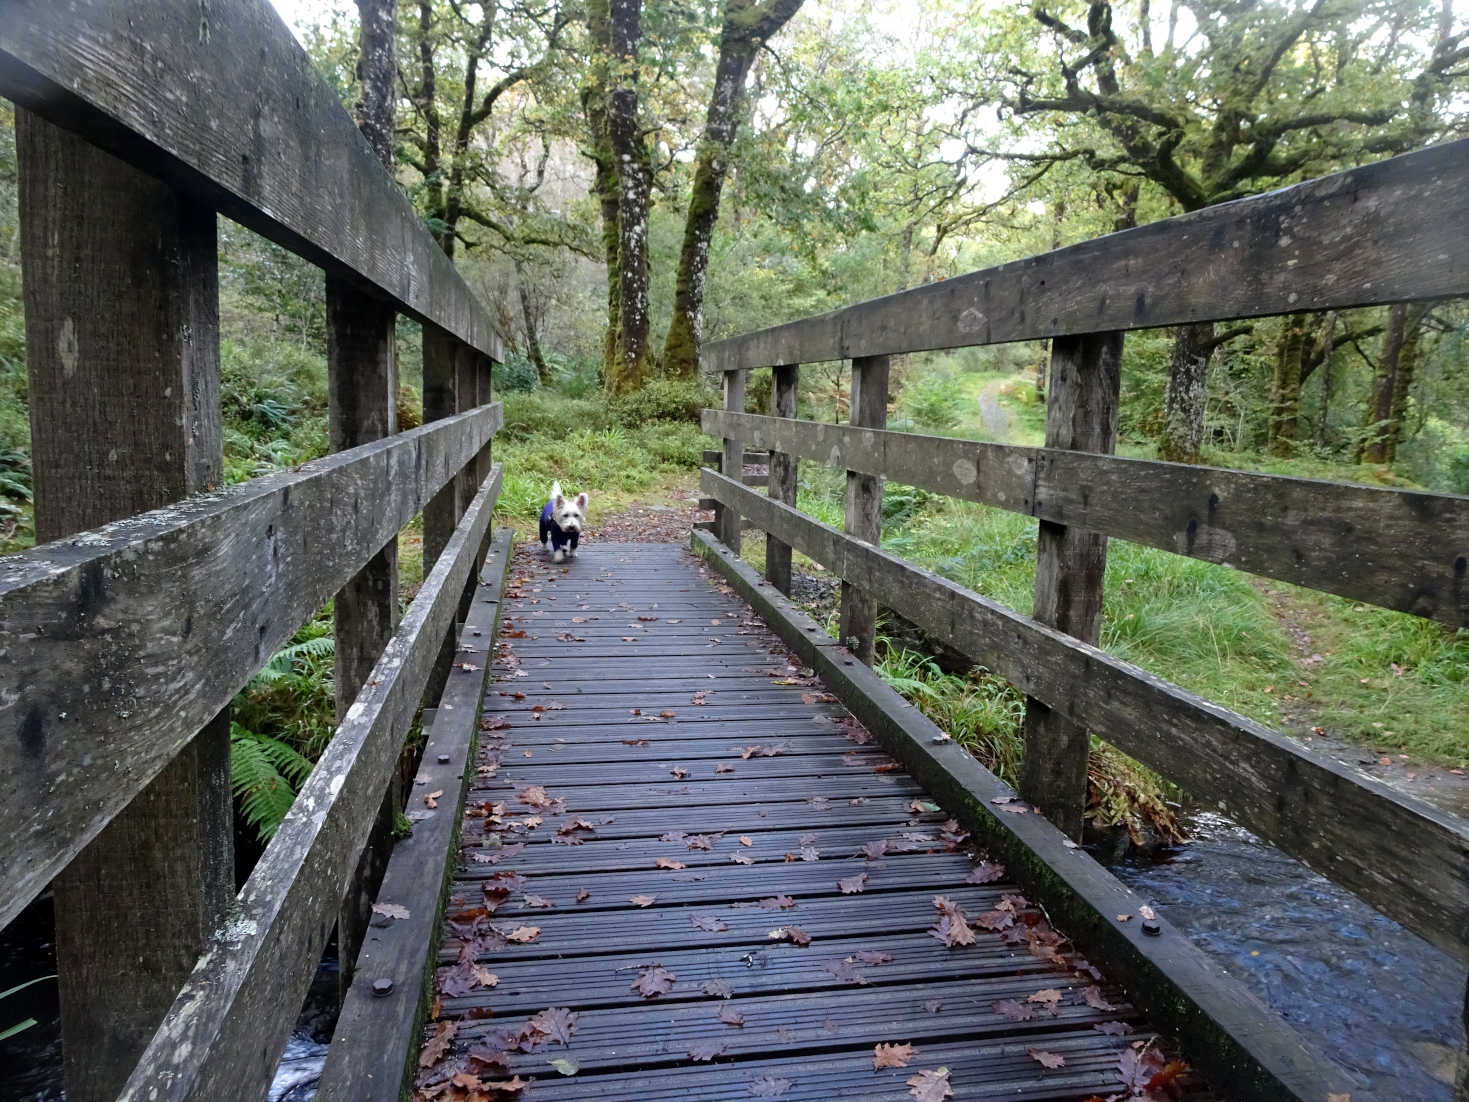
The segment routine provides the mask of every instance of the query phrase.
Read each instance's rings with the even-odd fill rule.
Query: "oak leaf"
[[[539,937],[540,927],[523,925],[505,935],[508,940],[523,944],[535,941]]]
[[[652,904],[656,899],[656,895],[646,894],[641,894],[630,897],[628,901],[640,907],[646,907]]]
[[[726,1002],[721,1005],[718,1017],[722,1023],[733,1026],[744,1027],[744,1016],[737,1011],[731,1003]]]
[[[863,892],[868,877],[866,873],[861,873],[854,876],[837,880],[837,886],[842,894],[854,894]]]
[[[1027,1048],[1028,1055],[1047,1069],[1055,1069],[1065,1066],[1065,1061],[1063,1055],[1033,1048]]]
[[[908,1066],[917,1051],[911,1043],[895,1044],[888,1044],[880,1043],[875,1046],[873,1058],[873,1066],[875,1071],[887,1068],[903,1068]]]
[[[786,1094],[794,1084],[794,1081],[788,1078],[771,1076],[767,1075],[758,1078],[750,1082],[749,1093],[756,1097],[778,1097]]]
[[[948,1079],[949,1070],[946,1066],[932,1071],[920,1071],[905,1082],[911,1087],[909,1094],[920,1102],[940,1102],[954,1095]]]
[[[670,992],[677,975],[656,964],[646,968],[630,986],[645,998],[653,998]]]
[[[445,1055],[458,1027],[457,1022],[450,1020],[437,1023],[434,1035],[422,1049],[419,1059],[419,1066],[426,1068],[437,1064]]]

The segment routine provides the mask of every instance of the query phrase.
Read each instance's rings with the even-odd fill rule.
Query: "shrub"
[[[517,352],[507,354],[505,361],[494,365],[492,375],[493,388],[499,392],[511,393],[536,391],[540,386],[540,379],[535,365],[525,356]]]
[[[941,433],[958,424],[968,403],[963,387],[957,376],[951,370],[939,369],[912,376],[904,386],[898,402],[899,408],[919,431],[930,433]]]
[[[621,424],[634,427],[657,421],[668,421],[698,423],[700,410],[720,404],[712,391],[703,381],[659,379],[648,382],[642,389],[617,399],[612,404],[612,415]]]

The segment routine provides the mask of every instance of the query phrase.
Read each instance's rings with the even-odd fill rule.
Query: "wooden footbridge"
[[[319,1099],[790,1099],[1186,1097],[1363,1101],[1368,1096],[1078,847],[1089,733],[1111,742],[1456,957],[1469,960],[1469,825],[1095,648],[1107,535],[1444,622],[1469,627],[1469,500],[1114,457],[1123,330],[1469,294],[1469,142],[1443,146],[713,345],[705,364],[725,381],[725,407],[703,415],[724,460],[701,477],[718,519],[683,548],[595,543],[562,566],[490,533],[500,485],[488,368],[502,348],[491,323],[265,1],[13,0],[0,23],[0,92],[16,103],[38,547],[0,563],[0,923],[54,889],[69,1099],[260,1099],[334,928],[347,985]],[[221,213],[321,266],[327,275],[332,455],[300,467],[221,489],[216,222]],[[340,726],[284,824],[238,891],[232,876],[228,706],[234,694],[326,600],[335,598]],[[1046,447],[1018,448],[886,431],[888,356],[1041,337],[1053,341]],[[982,768],[870,671],[876,608],[890,607],[1026,693],[1026,760],[1018,794]],[[880,549],[883,479],[1039,518],[1035,618],[1020,615]],[[842,359],[854,367],[850,425],[796,420],[798,364]],[[400,315],[423,325],[424,426],[396,432],[394,326]],[[793,549],[843,580],[837,641],[788,602]],[[847,523],[837,531],[794,508],[799,460],[847,471]],[[426,581],[399,619],[394,552],[398,531],[424,513]],[[411,723],[426,702],[428,742],[401,789],[395,779]],[[763,577],[736,555],[744,525],[768,533]],[[771,369],[770,416],[747,413],[748,379]],[[741,478],[747,447],[770,459],[766,494]],[[414,830],[394,844],[390,825],[403,808]]]

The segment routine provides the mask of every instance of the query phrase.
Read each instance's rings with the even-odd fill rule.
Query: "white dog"
[[[539,527],[539,538],[544,550],[549,539],[553,554],[553,561],[558,563],[576,554],[580,534],[585,527],[588,496],[584,491],[572,499],[565,498],[559,481],[554,481],[549,501],[540,514]]]

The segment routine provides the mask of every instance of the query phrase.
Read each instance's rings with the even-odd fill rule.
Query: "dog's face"
[[[553,487],[552,506],[552,518],[557,527],[564,532],[581,534],[585,526],[588,496],[584,491],[573,498],[566,497],[561,491],[558,483]]]

